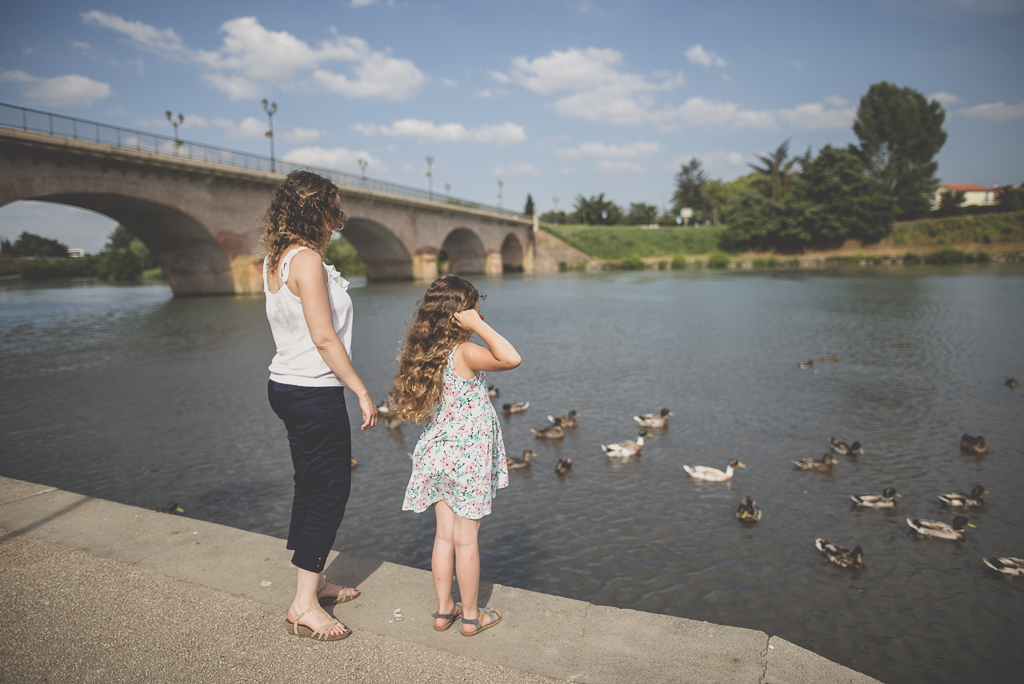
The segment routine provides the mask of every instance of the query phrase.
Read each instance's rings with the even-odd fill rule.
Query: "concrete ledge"
[[[763,632],[604,606],[497,585],[481,585],[481,604],[501,608],[505,620],[499,628],[469,640],[453,629],[441,634],[430,629],[430,613],[436,609],[430,572],[385,562],[332,552],[325,574],[335,580],[359,587],[364,593],[358,600],[337,607],[336,615],[355,630],[354,643],[360,636],[416,646],[418,654],[436,652],[438,662],[451,662],[451,656],[498,667],[503,681],[517,681],[513,672],[524,673],[522,681],[537,681],[534,676],[593,683],[629,681],[726,683],[863,684],[877,681]],[[10,531],[0,538],[0,557],[6,557],[5,544],[33,540],[69,548],[213,592],[226,602],[242,599],[257,603],[263,615],[283,614],[294,593],[294,571],[282,540],[197,520],[164,514],[0,477],[0,528]],[[124,586],[125,596],[94,596],[92,600],[103,605],[136,598],[132,586]],[[14,571],[3,561],[1,583]],[[289,647],[305,649],[309,642],[292,640]],[[359,681],[393,681],[368,674]],[[219,616],[207,614],[193,621],[217,621]],[[234,626],[235,616],[219,617]],[[143,614],[138,617],[141,626],[150,619]],[[417,680],[416,673],[409,671],[407,681]],[[183,632],[197,627],[185,623]]]

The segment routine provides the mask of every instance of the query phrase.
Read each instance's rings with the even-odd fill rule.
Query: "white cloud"
[[[493,175],[495,179],[500,179],[504,181],[515,180],[538,176],[542,175],[535,167],[532,163],[520,162],[505,166],[499,165],[494,168]]]
[[[559,169],[559,174],[563,176],[569,176],[574,175],[578,173],[578,169],[573,167],[567,167]]]
[[[448,87],[455,87],[459,84],[455,80],[448,78],[443,77],[439,80],[441,80],[442,84]]]
[[[929,97],[929,101],[934,100],[947,107],[951,105],[961,103],[961,98],[953,94],[942,91],[933,94]]]
[[[715,102],[699,97],[693,97],[680,105],[657,112],[651,116],[653,120],[663,126],[670,126],[677,123],[682,123],[693,126],[729,126],[740,129],[766,130],[777,127],[777,122],[771,112],[766,110],[745,110],[732,103]]]
[[[167,58],[199,64],[208,71],[201,77],[208,85],[225,93],[233,100],[257,98],[268,83],[287,89],[303,84],[302,77],[308,75],[319,85],[347,97],[404,100],[412,96],[425,81],[425,76],[411,61],[392,57],[389,51],[375,51],[361,38],[340,35],[332,30],[332,37],[314,46],[286,31],[273,31],[263,27],[255,17],[240,17],[224,22],[219,29],[225,35],[221,47],[215,51],[194,50],[186,46],[183,40],[170,28],[160,30],[144,23],[128,21],[118,16],[95,10],[81,14],[84,24],[106,28],[122,35],[137,48],[153,52]],[[351,75],[332,72],[323,67],[330,62],[352,62]]]
[[[527,141],[527,137],[522,126],[508,122],[496,125],[486,125],[471,129],[457,123],[436,124],[432,122],[413,119],[402,119],[389,126],[384,126],[373,124],[356,124],[351,127],[366,136],[382,135],[392,137],[409,137],[423,141],[446,142],[461,142],[468,141],[492,144],[508,144]]]
[[[34,50],[34,49],[30,47],[26,47],[22,49],[22,54],[26,56],[33,54]]]
[[[1014,105],[1007,105],[1001,101],[1000,102],[983,104],[960,110],[956,113],[973,118],[977,118],[995,122],[999,122],[1017,119],[1024,118],[1024,102]]]
[[[747,162],[754,161],[754,157],[735,151],[714,151],[703,153],[690,153],[678,156],[669,164],[664,167],[664,171],[676,174],[682,165],[689,163],[693,157],[697,157],[705,170],[712,176],[730,176],[739,171],[747,172]]]
[[[848,100],[839,96],[832,96],[826,97],[823,101],[836,107],[844,107],[850,104]]]
[[[851,126],[856,114],[856,109],[852,108],[836,109],[826,109],[822,103],[809,103],[799,105],[793,108],[776,111],[777,118],[792,128],[803,130],[841,129]]]
[[[493,99],[501,96],[505,94],[504,91],[493,91],[489,89],[483,89],[476,92],[475,95],[483,99]]]
[[[350,5],[352,7],[365,7],[374,4],[378,0],[351,0]]]
[[[7,82],[19,83],[25,96],[32,101],[51,106],[90,105],[96,101],[104,99],[112,93],[110,85],[81,75],[73,74],[47,78],[37,77],[22,71],[0,71],[0,83]]]
[[[557,156],[568,159],[576,159],[586,157],[600,157],[606,159],[642,159],[651,157],[661,151],[661,145],[657,142],[635,142],[619,146],[600,143],[584,143],[574,148],[565,148],[554,151]]]
[[[701,44],[697,44],[684,51],[685,55],[691,63],[700,64],[706,67],[716,66],[723,68],[727,65],[726,61],[714,52],[706,50]]]
[[[323,133],[316,129],[296,127],[290,131],[280,134],[281,139],[286,142],[303,145],[315,142],[320,139]]]
[[[799,70],[804,71],[805,67],[802,62],[801,62],[797,60],[791,60],[790,59],[789,64]]]
[[[343,147],[328,149],[317,146],[311,146],[294,149],[284,155],[283,159],[290,162],[360,174],[358,160],[363,159],[369,162],[367,173],[381,174],[387,172],[387,168],[382,161],[363,150],[354,151]]]
[[[644,173],[645,169],[635,162],[621,161],[601,160],[594,170],[594,174],[605,176],[629,176]]]

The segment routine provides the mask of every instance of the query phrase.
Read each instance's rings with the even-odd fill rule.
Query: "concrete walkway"
[[[603,606],[496,585],[481,585],[481,603],[502,609],[504,624],[471,640],[460,636],[456,627],[443,634],[432,631],[433,585],[430,572],[333,552],[325,572],[329,578],[361,588],[361,598],[337,607],[335,614],[355,632],[341,643],[319,643],[286,635],[282,621],[294,590],[294,571],[282,540],[187,518],[168,515],[0,477],[0,682],[157,682],[464,682],[647,682],[861,684],[877,681],[763,632]]]

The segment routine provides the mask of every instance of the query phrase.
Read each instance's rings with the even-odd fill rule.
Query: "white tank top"
[[[269,367],[271,380],[284,384],[308,387],[321,387],[344,386],[340,380],[327,365],[313,343],[302,310],[300,298],[287,287],[290,262],[297,253],[307,248],[301,247],[291,251],[281,260],[279,269],[283,283],[278,293],[271,293],[268,286],[267,265],[269,257],[265,258],[263,275],[266,300],[266,311],[275,342],[277,352]],[[352,301],[347,292],[349,284],[334,267],[324,264],[328,277],[328,292],[334,328],[351,359],[351,334],[353,314]]]

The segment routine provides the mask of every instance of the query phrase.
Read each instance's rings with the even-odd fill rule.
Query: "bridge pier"
[[[502,255],[500,252],[491,252],[486,255],[485,266],[485,273],[488,275],[501,275],[504,269],[504,265]]]
[[[436,253],[422,253],[413,256],[413,278],[416,280],[428,280],[432,281],[437,278],[438,272],[438,265],[437,267],[438,258]]]

